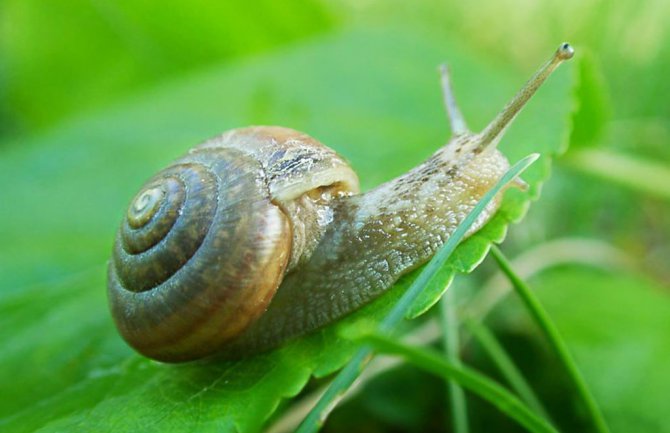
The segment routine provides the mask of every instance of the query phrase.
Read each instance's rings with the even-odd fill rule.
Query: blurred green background
[[[522,223],[511,228],[504,248],[535,288],[570,345],[612,428],[616,432],[670,431],[665,412],[670,379],[670,84],[670,2],[664,1],[415,1],[384,0],[209,1],[3,0],[0,4],[0,232],[0,358],[5,360],[0,382],[6,402],[0,405],[0,423],[13,431],[57,431],[59,416],[96,405],[85,394],[60,406],[49,403],[51,396],[116,363],[129,353],[113,332],[103,304],[93,315],[79,315],[104,301],[104,267],[123,208],[142,180],[197,142],[229,128],[249,124],[276,124],[303,129],[344,154],[360,172],[365,189],[402,172],[425,157],[447,136],[435,67],[442,59],[452,62],[456,92],[473,129],[480,129],[539,64],[565,39],[576,47],[574,114],[561,139],[570,148],[556,160],[542,194]],[[443,384],[406,366],[383,371],[334,413],[325,431],[398,432],[450,431],[450,412]],[[489,322],[564,431],[580,431],[580,414],[547,349],[515,300],[508,298],[496,306]],[[520,431],[518,427],[476,397],[468,396],[472,431]],[[494,294],[505,288],[488,260],[471,276],[458,280],[455,289],[465,297],[485,289]],[[465,361],[495,377],[497,373],[481,349],[471,342],[462,348]],[[509,132],[532,140],[544,126],[527,122]],[[96,329],[83,341],[71,342],[76,329]],[[499,82],[486,82],[487,75],[470,71],[496,71]],[[34,424],[24,421],[41,411]],[[51,308],[66,308],[56,316]]]

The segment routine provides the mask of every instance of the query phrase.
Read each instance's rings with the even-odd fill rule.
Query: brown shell
[[[358,189],[357,177],[345,162],[331,150],[304,134],[284,128],[255,127],[234,130],[200,145],[149,180],[133,200],[118,232],[112,261],[109,266],[108,293],[113,317],[122,336],[135,349],[151,358],[171,362],[198,359],[214,353],[248,327],[267,307],[282,280],[290,259],[293,240],[291,216],[284,211],[288,202],[300,198],[311,189],[333,184],[354,192]]]

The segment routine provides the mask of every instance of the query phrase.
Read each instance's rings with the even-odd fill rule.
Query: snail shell
[[[404,175],[360,195],[357,176],[341,156],[308,135],[283,127],[251,127],[232,130],[205,142],[147,181],[132,201],[118,232],[108,272],[108,295],[113,318],[123,338],[140,353],[165,362],[181,362],[213,356],[236,357],[261,352],[338,319],[381,295],[402,275],[426,262],[509,167],[508,161],[495,147],[509,122],[556,66],[573,52],[565,43],[481,134],[468,131],[453,98],[446,69],[443,73],[445,98],[454,137],[425,162]],[[497,196],[469,231],[474,233],[494,214],[501,200]]]
[[[109,270],[109,297],[114,318],[123,337],[141,353],[160,360],[178,360],[209,355],[212,349],[235,337],[266,309],[286,271],[296,266],[301,257],[309,255],[327,225],[329,203],[333,198],[358,192],[358,179],[349,166],[331,150],[304,134],[286,128],[272,127],[257,127],[234,130],[200,145],[149,180],[133,200],[117,236],[112,263]]]

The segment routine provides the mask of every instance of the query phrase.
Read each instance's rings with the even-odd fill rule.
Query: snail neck
[[[447,145],[440,149],[425,162],[406,173],[362,195],[350,198],[351,205],[355,210],[351,218],[358,229],[358,236],[362,238],[380,237],[380,241],[390,245],[387,249],[391,258],[398,257],[398,263],[394,266],[391,259],[391,267],[402,268],[402,263],[408,262],[405,251],[412,251],[411,261],[420,264],[427,260],[446,240],[488,190],[492,188],[509,167],[507,159],[496,149],[482,149],[477,146],[476,137],[469,134],[454,136]],[[479,229],[495,211],[499,199],[495,201],[471,229],[470,234]]]

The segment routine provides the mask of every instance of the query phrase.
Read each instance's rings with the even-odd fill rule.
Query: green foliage
[[[609,100],[604,77],[599,67],[598,61],[589,50],[585,49],[580,54],[582,59],[579,63],[576,96],[578,106],[573,115],[573,126],[571,131],[570,140],[571,149],[596,145],[602,137],[608,121],[611,115],[610,110],[611,105]]]
[[[531,433],[558,433],[545,419],[534,413],[517,398],[512,394],[494,381],[468,367],[458,365],[428,350],[416,348],[401,344],[389,337],[376,334],[372,334],[362,339],[367,342],[382,353],[401,356],[414,365],[446,380],[454,381],[495,405],[503,412],[525,427]]]
[[[152,82],[181,75],[197,68],[268,50],[324,31],[331,27],[333,19],[313,0],[296,0],[287,5],[268,0],[258,1],[252,9],[245,0],[229,0],[225,2],[167,0],[160,3],[148,0],[99,1],[73,0],[46,2],[35,0],[4,0],[0,5],[0,50],[3,54],[2,63],[13,72],[0,77],[0,93],[9,118],[5,120],[25,129],[50,125],[73,112],[85,110],[112,101]]]
[[[468,331],[477,341],[495,364],[497,368],[510,386],[521,399],[537,414],[541,416],[546,420],[550,420],[550,417],[530,386],[495,336],[484,324],[476,322],[470,319],[465,322]]]
[[[665,396],[670,386],[670,373],[665,362],[670,355],[670,302],[663,286],[645,277],[623,272],[606,272],[574,266],[557,268],[543,273],[530,282],[538,289],[537,295],[560,330],[604,413],[613,432],[643,431],[670,432],[670,425],[667,421]],[[503,331],[527,333],[528,324],[514,313],[515,309],[508,313],[503,323],[498,323]],[[528,369],[529,381],[541,383],[557,373],[550,364]]]
[[[145,94],[109,111],[80,118],[46,135],[9,149],[0,163],[1,183],[11,185],[4,197],[15,206],[3,209],[0,235],[14,246],[1,252],[3,366],[0,381],[13,398],[2,400],[0,424],[5,431],[90,431],[113,425],[114,431],[225,431],[236,427],[243,431],[257,431],[282,398],[297,394],[312,374],[320,377],[340,368],[354,348],[337,337],[337,324],[270,354],[242,362],[213,365],[166,366],[143,359],[124,346],[114,330],[106,308],[104,268],[114,231],[127,201],[144,178],[201,139],[227,128],[252,122],[290,125],[309,132],[351,158],[367,188],[425,158],[447,136],[435,66],[447,55],[456,66],[456,82],[465,82],[464,77],[474,76],[496,95],[494,104],[500,108],[523,79],[509,80],[495,68],[483,67],[456,45],[382,29],[349,32],[289,50],[213,70]],[[567,68],[548,84],[519,119],[502,145],[513,158],[532,150],[550,151],[560,147],[560,138],[569,107]],[[502,237],[508,220],[515,219],[525,210],[526,197],[514,191],[493,224],[458,249],[453,268],[470,270],[481,259],[490,239]],[[408,277],[389,295],[345,321],[378,317],[413,278]],[[537,188],[549,165],[546,158],[538,170],[530,170],[524,178]],[[545,129],[529,134],[533,124],[547,112],[555,114]],[[476,124],[483,124],[491,113],[466,113]],[[469,98],[468,86],[459,86],[462,100]],[[379,143],[386,143],[385,151],[380,151]]]
[[[597,149],[584,149],[571,153],[565,160],[566,165],[594,177],[600,178],[636,192],[666,200],[670,200],[670,167],[666,164],[625,154],[605,151]]]
[[[588,174],[655,197],[670,200],[670,169],[667,164],[641,158],[632,155],[591,148],[603,144],[603,137],[609,124],[611,105],[602,73],[593,55],[587,49],[579,66],[576,95],[578,106],[572,117],[573,126],[570,137],[570,153],[564,161],[570,167]]]
[[[355,347],[338,336],[339,323],[274,352],[244,361],[199,365],[166,365],[147,360],[133,353],[120,339],[113,328],[106,309],[104,269],[99,269],[63,284],[37,288],[2,301],[2,324],[0,337],[5,344],[0,379],[4,392],[13,397],[2,401],[0,428],[6,432],[40,431],[101,431],[113,426],[115,431],[236,431],[259,431],[262,423],[276,407],[280,399],[297,395],[312,374],[319,377],[329,374],[344,363]],[[346,322],[363,317],[379,317],[393,300],[391,296],[360,311]]]
[[[261,431],[268,416],[293,413],[300,405],[285,400],[300,393],[312,377],[323,378],[343,367],[358,347],[340,336],[341,331],[368,326],[384,316],[417,274],[407,276],[390,293],[345,320],[266,355],[236,363],[166,366],[133,354],[116,333],[107,310],[104,287],[113,234],[130,197],[148,176],[203,139],[229,128],[251,124],[279,124],[306,131],[349,158],[367,189],[395,176],[424,159],[448,136],[435,65],[447,60],[452,68],[456,95],[472,130],[481,129],[557,44],[566,38],[577,47],[576,91],[570,100],[571,70],[562,66],[510,128],[500,147],[514,161],[535,150],[544,156],[523,178],[532,185],[529,194],[509,190],[501,211],[489,225],[462,245],[413,307],[411,317],[425,312],[437,301],[455,272],[472,270],[484,258],[491,242],[508,237],[504,251],[522,251],[560,236],[596,237],[629,254],[634,271],[597,272],[577,267],[564,267],[542,273],[530,281],[564,339],[613,432],[646,431],[669,432],[664,397],[670,387],[668,332],[670,263],[668,204],[670,145],[670,81],[666,78],[670,65],[670,10],[665,0],[601,2],[574,0],[521,5],[514,1],[369,0],[228,2],[66,1],[4,0],[0,5],[0,137],[0,265],[0,430],[9,432],[54,431]],[[369,380],[354,399],[338,408],[324,427],[325,431],[443,430],[451,417],[442,384],[405,366]],[[581,431],[584,423],[562,371],[514,300],[499,304],[489,327],[522,372],[561,431]],[[514,422],[466,392],[470,431],[522,431]],[[460,351],[463,362],[496,378],[497,371],[466,336]],[[487,263],[467,278],[467,286],[479,287],[490,270]],[[542,187],[543,197],[522,223],[506,233],[510,222],[519,220]],[[570,141],[572,149],[553,168],[552,182],[546,182],[552,160]],[[562,251],[564,258],[600,253],[590,251]],[[417,322],[430,324],[430,312]]]
[[[533,293],[531,288],[515,273],[508,261],[495,245],[491,251],[493,257],[514,288],[516,294],[521,300],[526,309],[555,355],[559,359],[561,366],[565,369],[581,405],[586,413],[589,422],[594,432],[609,433],[609,430],[600,410],[585,382],[557,328]]]

